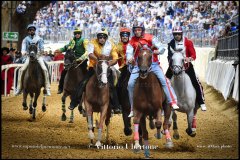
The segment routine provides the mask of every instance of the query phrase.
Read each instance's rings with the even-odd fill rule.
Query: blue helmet
[[[27,30],[31,29],[29,28],[34,28],[36,31],[36,26],[34,24],[30,24],[27,26]]]

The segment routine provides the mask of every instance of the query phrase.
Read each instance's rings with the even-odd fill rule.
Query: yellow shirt
[[[104,46],[99,44],[97,39],[94,39],[90,42],[94,47],[93,53],[98,59],[100,55],[104,53],[104,55],[109,56],[111,55],[113,60],[119,59],[118,58],[118,56],[117,49],[113,42],[107,40]],[[92,59],[91,58],[88,66],[88,68],[91,67],[95,67],[96,63],[96,61]],[[90,52],[89,53],[90,55]]]
[[[119,69],[124,67],[126,64],[126,48],[127,44],[124,45],[122,42],[119,42],[117,46],[117,51],[119,59],[118,61]],[[120,58],[121,57],[123,58]]]

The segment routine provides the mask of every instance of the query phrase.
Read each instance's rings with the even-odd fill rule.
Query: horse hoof
[[[95,145],[97,147],[101,147],[102,145],[100,141],[97,141]]]
[[[132,151],[135,153],[140,153],[141,151],[141,149],[140,148],[136,148]]]
[[[33,113],[33,109],[30,108],[29,111],[30,115],[31,114]]]
[[[166,148],[170,149],[174,147],[173,142],[172,141],[168,141],[165,145]]]
[[[27,110],[29,108],[27,107],[23,107],[23,110]]]
[[[70,120],[69,123],[73,123],[73,120]]]
[[[153,135],[158,139],[161,139],[162,138],[162,134],[161,133],[159,134],[158,135],[157,133]]]
[[[193,133],[189,136],[194,137],[196,136],[196,132],[191,132]]]
[[[128,136],[132,135],[132,129],[130,128],[124,128],[124,133],[127,137]]]
[[[66,115],[64,113],[61,118],[62,121],[66,121]]]
[[[196,136],[196,132],[191,131],[193,130],[187,129],[186,128],[186,132],[189,136],[194,137]]]
[[[180,136],[178,135],[180,134],[174,134],[173,137],[174,139],[178,140]]]
[[[42,111],[45,112],[46,110],[46,106],[44,104],[42,107]]]
[[[90,148],[94,147],[94,146],[91,142],[88,146],[88,148]]]

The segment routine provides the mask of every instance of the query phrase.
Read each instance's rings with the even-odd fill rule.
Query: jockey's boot
[[[46,94],[47,96],[51,96],[50,89],[50,84],[49,80],[48,71],[44,71],[45,80],[45,84]]]
[[[129,117],[129,118],[134,116],[134,115],[133,111],[131,111],[128,117]]]
[[[178,105],[175,103],[173,103],[171,104],[172,108],[176,110],[177,109],[179,109]]]
[[[205,104],[201,104],[200,107],[201,105],[201,110],[204,111],[208,110],[207,109]]]

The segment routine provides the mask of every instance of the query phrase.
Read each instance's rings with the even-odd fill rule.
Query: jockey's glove
[[[192,57],[186,57],[185,60],[186,63],[191,62],[194,60]]]

